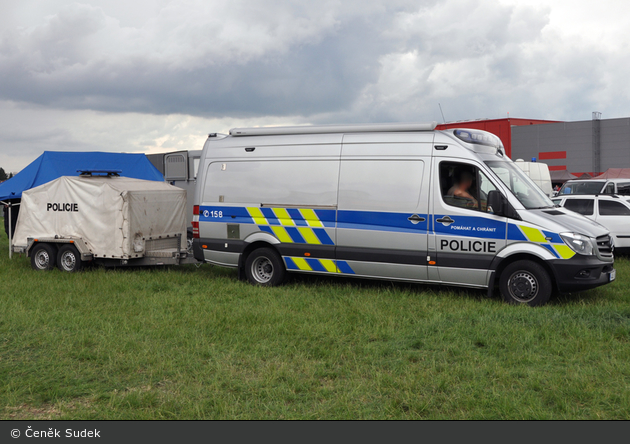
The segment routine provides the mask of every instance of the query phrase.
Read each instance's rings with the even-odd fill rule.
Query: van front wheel
[[[270,248],[260,248],[252,252],[247,258],[245,264],[245,273],[249,282],[252,284],[262,286],[276,286],[282,284],[286,276],[286,271],[282,259],[276,251]]]
[[[527,260],[520,260],[508,265],[503,271],[500,277],[499,284],[501,293],[504,301],[514,304],[526,304],[530,306],[538,306],[546,304],[550,298],[552,291],[552,282],[549,274],[544,267],[535,262]]]

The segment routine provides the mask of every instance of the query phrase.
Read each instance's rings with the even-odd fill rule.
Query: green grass
[[[282,288],[260,289],[238,281],[234,271],[207,266],[117,270],[93,269],[77,274],[32,271],[27,257],[8,258],[6,236],[0,242],[0,382],[0,419],[526,419],[630,419],[630,293],[630,261],[617,259],[618,281],[602,288],[555,299],[546,307],[534,308],[507,305],[498,300],[485,298],[483,292],[331,278],[298,278]]]

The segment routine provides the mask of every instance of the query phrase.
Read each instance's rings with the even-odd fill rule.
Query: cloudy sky
[[[510,116],[562,120],[589,120],[593,111],[603,112],[602,118],[630,117],[630,1],[419,0],[319,0],[315,1],[279,0],[108,0],[104,1],[28,0],[0,0],[0,165],[7,171],[17,172],[46,150],[142,152],[148,153],[201,148],[206,134],[241,126],[295,124],[441,121],[440,103],[447,121]]]

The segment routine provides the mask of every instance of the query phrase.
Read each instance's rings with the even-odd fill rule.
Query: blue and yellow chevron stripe
[[[508,227],[508,240],[525,241],[536,243],[547,249],[557,258],[568,259],[572,258],[576,254],[571,248],[567,246],[559,235],[559,234],[550,232],[536,228],[523,225],[518,225],[510,223]]]
[[[318,245],[334,245],[334,243],[324,228],[324,224],[314,209],[295,209],[273,208],[246,207],[247,211],[251,218],[261,231],[267,232],[277,237],[280,242],[285,243],[311,244]]]
[[[308,271],[347,274],[355,274],[353,270],[346,261],[327,259],[321,259],[298,257],[287,257],[283,257],[287,269],[291,270]]]

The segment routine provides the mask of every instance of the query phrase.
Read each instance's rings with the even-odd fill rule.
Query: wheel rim
[[[267,283],[272,279],[274,272],[273,265],[269,258],[265,257],[259,257],[254,260],[251,266],[252,275],[257,282],[262,284]]]
[[[40,269],[47,269],[50,263],[50,257],[47,251],[45,250],[39,250],[35,255],[35,262],[36,266]]]
[[[61,264],[64,270],[67,271],[72,271],[75,269],[76,265],[76,259],[75,255],[71,252],[67,251],[62,254],[61,259]]]
[[[534,275],[526,271],[517,271],[511,275],[508,281],[508,290],[510,294],[516,301],[524,303],[531,302],[537,295],[539,291],[539,285],[537,280]]]

